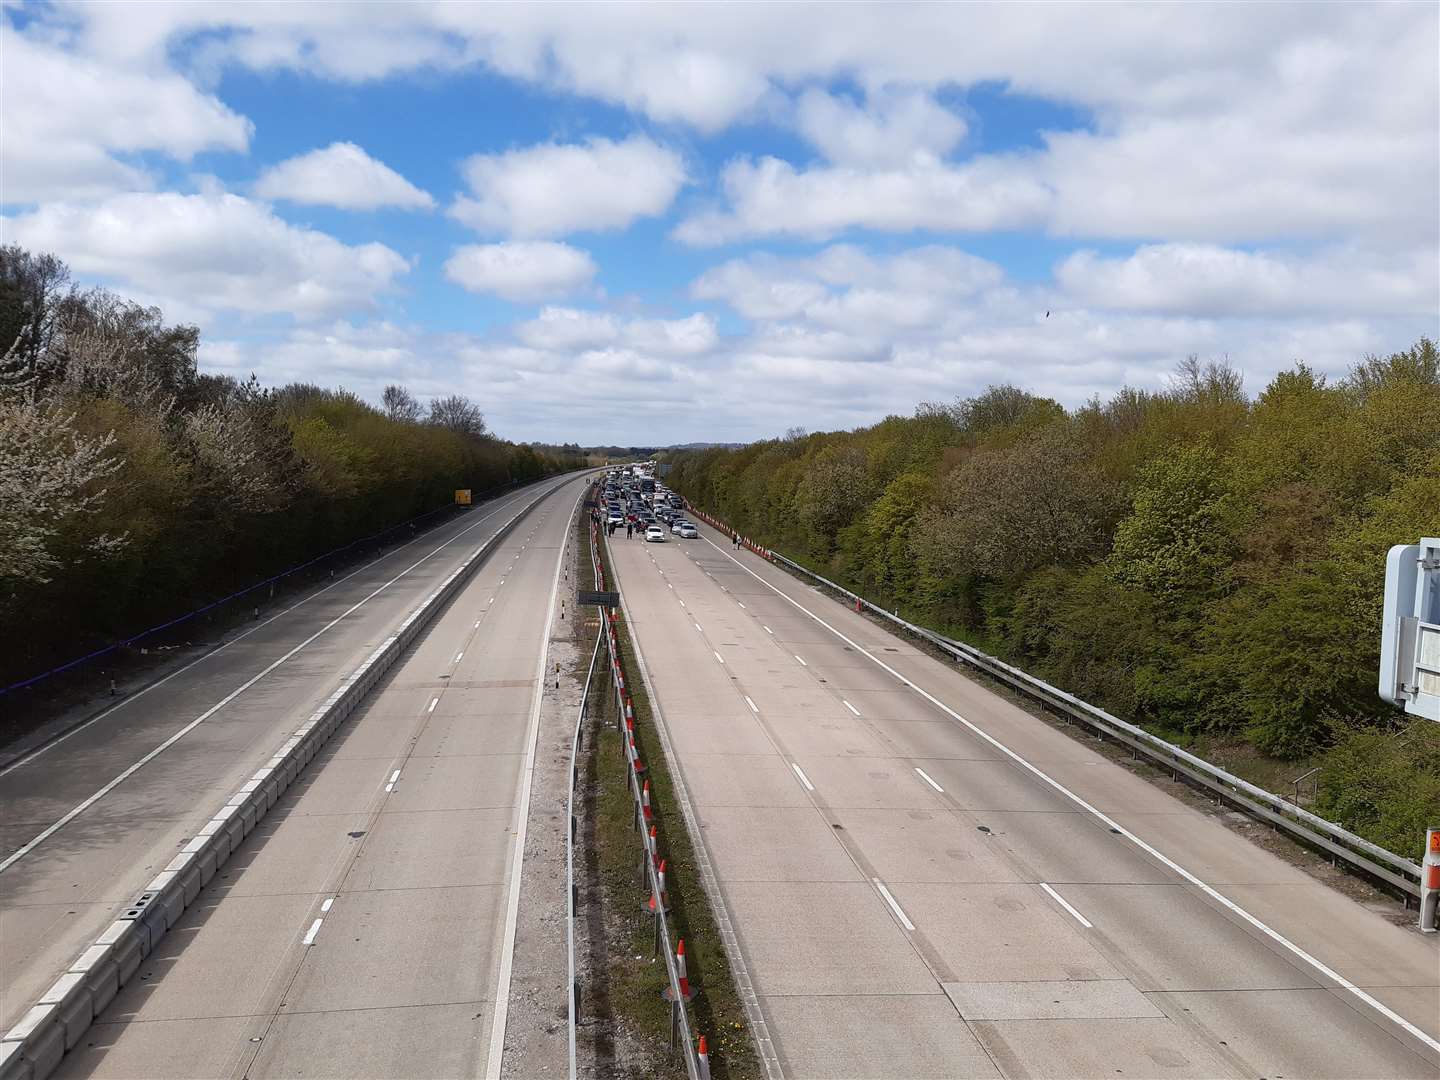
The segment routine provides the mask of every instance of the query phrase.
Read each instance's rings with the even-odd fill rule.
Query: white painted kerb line
[[[807,790],[813,792],[815,788],[799,765],[792,762],[791,767],[801,782]]]
[[[1440,1042],[1252,914],[1191,872],[1034,765],[1025,758],[919,686],[774,585],[706,539],[712,547],[794,607],[841,639],[895,678],[998,750],[1022,768],[1083,809],[1193,885],[1258,931],[1329,979],[1435,1052],[1440,1053]]]
[[[872,882],[906,930],[913,932],[915,927],[883,882],[878,878],[872,878]]]
[[[1047,894],[1059,904],[1084,927],[1088,929],[1093,928],[1092,924],[1055,890],[1049,884],[1041,882],[1040,886]]]
[[[744,699],[752,712],[758,714],[759,712],[758,708],[752,699],[747,694]]]
[[[539,651],[520,786],[517,797],[516,814],[517,819],[509,868],[508,893],[486,1071],[487,1080],[499,1080],[502,1068],[521,891],[521,883],[540,722],[544,676],[548,661],[548,647],[553,627],[567,541],[562,537],[546,608],[547,614],[539,641]],[[571,520],[579,506],[579,495],[570,511]]]
[[[940,793],[944,793],[944,789],[921,768],[915,766],[915,770],[921,778],[935,790]]]

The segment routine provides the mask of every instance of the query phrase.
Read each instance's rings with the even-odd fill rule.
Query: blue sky
[[[846,428],[1009,381],[1073,405],[1126,384],[1158,387],[1185,355],[1231,359],[1253,390],[1298,358],[1336,376],[1361,357],[1438,333],[1437,14],[1433,5],[798,6],[773,8],[696,5],[60,5],[4,9],[4,240],[65,257],[81,281],[102,283],[202,328],[202,367],[279,384],[297,379],[347,387],[373,400],[392,381],[425,395],[467,393],[506,437],[591,442],[746,440],[797,426]]]

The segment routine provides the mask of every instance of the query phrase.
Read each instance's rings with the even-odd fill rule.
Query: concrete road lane
[[[51,747],[0,770],[0,971],[0,1023],[7,1027],[174,854],[175,850],[276,747],[285,733],[324,700],[352,668],[454,568],[536,495],[569,479],[518,491],[474,510],[287,606],[242,635],[127,700]],[[524,541],[518,536],[505,541],[497,556],[502,565]],[[499,580],[486,570],[480,579]]]
[[[1350,901],[1171,796],[773,567],[702,528],[702,540],[658,545],[612,540],[619,582],[776,1047],[788,1076],[1434,1076],[1440,1061],[1440,952],[1434,942]],[[1296,952],[1307,952],[1396,1018],[1389,1019]]]
[[[488,1070],[507,953],[506,921],[520,821],[519,799],[539,694],[543,644],[568,523],[582,486],[572,481],[547,500],[478,573],[285,795],[64,1061],[62,1077],[476,1076]]]

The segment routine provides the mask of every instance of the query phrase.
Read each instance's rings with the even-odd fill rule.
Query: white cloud
[[[352,210],[374,210],[387,207],[406,209],[429,209],[435,202],[430,195],[412,184],[397,172],[370,156],[353,142],[336,142],[327,147],[288,159],[266,169],[256,182],[255,191],[259,197],[311,205],[323,205]]]
[[[406,259],[380,243],[348,245],[327,234],[285,223],[265,206],[232,194],[214,192],[205,194],[135,193],[113,196],[94,204],[46,203],[33,212],[6,219],[6,239],[35,251],[53,252],[80,273],[138,290],[158,302],[200,312],[287,313],[306,320],[375,307],[378,299],[408,267]]]
[[[599,349],[616,344],[644,353],[678,357],[702,355],[712,350],[719,340],[714,318],[701,312],[678,320],[642,319],[623,319],[613,314],[546,305],[537,316],[514,327],[515,336],[527,345],[540,349],[562,351]]]
[[[246,151],[252,130],[252,123],[175,74],[126,70],[98,58],[81,56],[23,34],[0,22],[0,43],[5,61],[0,67],[0,125],[5,133],[0,142],[0,199],[11,205],[44,201],[99,198],[118,191],[150,188],[152,181],[146,170],[115,156],[154,150],[184,162],[202,150]]]
[[[546,241],[518,241],[484,245],[470,245],[459,247],[443,267],[447,278],[472,292],[495,294],[512,301],[532,301],[576,292],[590,283],[597,271],[596,264],[587,252],[563,243]]]
[[[769,156],[757,162],[742,158],[727,165],[721,181],[729,207],[695,214],[675,228],[675,238],[692,245],[720,244],[758,236],[791,236],[822,239],[851,228],[901,232],[920,230],[977,232],[1019,228],[1043,222],[1052,196],[1024,159],[995,156],[951,166],[932,160],[901,169],[868,170],[837,166],[802,170]]]
[[[806,259],[785,259],[763,254],[727,262],[702,274],[691,286],[691,294],[698,299],[723,300],[746,318],[763,321],[803,318],[824,327],[850,330],[867,336],[877,328],[932,325],[954,309],[957,301],[999,286],[1005,275],[998,265],[951,247],[923,246],[888,257],[875,257],[853,245],[834,245]]]
[[[549,144],[497,154],[471,156],[462,168],[473,195],[457,199],[450,212],[455,219],[480,232],[518,237],[554,237],[578,231],[624,229],[640,218],[664,214],[687,177],[680,155],[638,134],[620,143],[599,137],[582,144]]]
[[[1440,310],[1440,251],[1434,248],[1389,253],[1384,257],[1358,250],[1333,250],[1308,258],[1193,244],[1146,245],[1125,258],[1105,258],[1091,251],[1076,252],[1057,267],[1056,280],[1076,301],[1103,308],[1217,316],[1328,314],[1432,314]]]
[[[883,90],[867,99],[865,108],[812,87],[799,97],[796,120],[799,131],[833,163],[861,168],[932,163],[952,151],[966,133],[966,123],[921,90]]]

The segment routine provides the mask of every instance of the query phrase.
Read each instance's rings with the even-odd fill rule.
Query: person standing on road
[[[738,549],[740,542],[738,532],[732,534],[732,546]]]
[[[633,523],[627,522],[626,531],[627,539],[633,538],[634,527]]]

